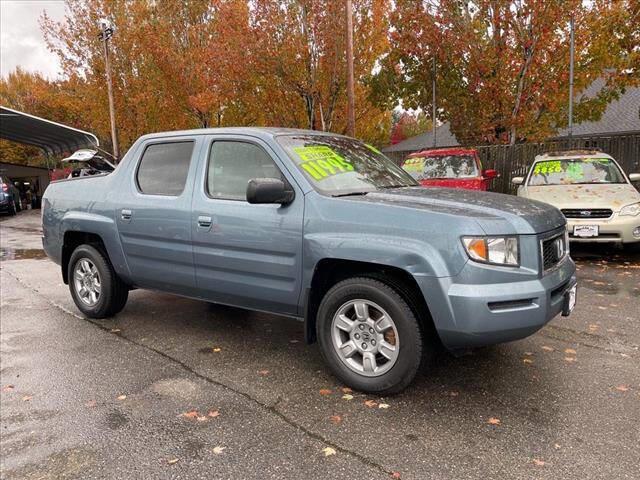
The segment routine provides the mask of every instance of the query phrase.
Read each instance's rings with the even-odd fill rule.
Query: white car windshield
[[[603,158],[572,158],[570,159],[553,159],[541,161],[534,164],[533,169],[529,178],[528,185],[534,186],[577,184],[615,184],[626,183],[625,178],[618,166],[611,159]]]

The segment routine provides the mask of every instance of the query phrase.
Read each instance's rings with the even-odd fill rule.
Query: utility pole
[[[570,139],[573,135],[573,94],[574,72],[574,17],[572,13],[570,20],[570,58],[569,81],[569,94],[568,117],[568,135]]]
[[[432,128],[433,146],[435,149],[437,145],[436,134],[436,58],[434,53],[432,61]]]
[[[355,109],[354,76],[353,42],[353,29],[352,6],[352,0],[346,0],[346,16],[347,38],[346,54],[347,58],[347,95],[348,99],[347,114],[347,135],[353,137],[355,136]]]
[[[109,39],[113,36],[115,29],[107,19],[100,19],[101,33],[97,36],[103,42],[103,52],[104,56],[109,106],[111,133],[113,149],[113,153],[116,163],[119,161],[119,149],[117,135],[114,101],[112,85],[112,81],[110,65],[108,43]]]

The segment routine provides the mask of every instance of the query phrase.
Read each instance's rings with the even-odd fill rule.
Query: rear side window
[[[255,144],[237,141],[217,141],[212,144],[209,158],[207,176],[207,194],[213,198],[223,198],[237,200],[245,200],[248,181],[255,178],[270,178],[283,179],[280,171],[267,152]]]
[[[194,143],[190,141],[183,142],[161,143],[148,146],[144,152],[137,171],[136,179],[140,192],[146,194],[157,195],[178,196],[183,192],[187,177]]]

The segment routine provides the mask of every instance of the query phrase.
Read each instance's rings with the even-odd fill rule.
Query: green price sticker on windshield
[[[293,149],[302,161],[300,165],[312,178],[319,181],[337,174],[349,172],[354,170],[353,165],[327,146],[315,146],[311,147],[297,147]]]

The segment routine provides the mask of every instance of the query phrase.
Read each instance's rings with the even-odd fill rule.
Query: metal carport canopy
[[[83,148],[95,148],[99,147],[99,141],[94,134],[25,113],[2,106],[0,106],[0,138],[19,143],[31,145],[41,148],[47,155],[60,155]]]

